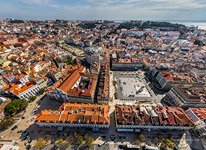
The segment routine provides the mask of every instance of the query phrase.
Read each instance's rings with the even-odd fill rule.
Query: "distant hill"
[[[188,28],[184,25],[175,23],[166,22],[152,21],[144,21],[146,22],[140,21],[129,21],[121,23],[119,27],[117,28],[121,29],[123,28],[130,29],[137,28],[141,29],[152,28],[157,28],[161,30],[172,30],[177,31],[181,30],[185,30]]]

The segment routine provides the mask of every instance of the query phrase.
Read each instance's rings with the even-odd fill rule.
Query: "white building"
[[[104,51],[100,48],[102,47],[90,47],[86,49],[85,50],[85,57],[86,61],[90,64],[92,64],[96,62],[101,64],[103,63],[103,59],[102,55],[104,55]]]

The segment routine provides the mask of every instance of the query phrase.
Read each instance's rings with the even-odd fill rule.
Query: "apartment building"
[[[184,110],[180,108],[170,107],[148,107],[150,106],[145,107],[133,106],[121,105],[117,105],[115,108],[116,125],[117,131],[130,131],[149,130],[187,130],[192,129],[194,125],[192,120],[188,117]]]
[[[59,87],[53,90],[54,91],[48,94],[48,95],[53,98],[61,101],[62,102],[68,102],[87,103],[94,103],[94,98],[96,89],[97,81],[98,78],[96,74],[91,74],[83,73],[83,72],[79,70],[75,70],[61,83]]]
[[[200,136],[206,136],[206,108],[189,108],[186,112],[188,116],[192,119],[195,124],[195,128],[192,130],[192,134],[193,133]]]
[[[202,107],[206,107],[206,99],[204,95],[205,95],[206,89],[203,87],[176,87],[174,88],[173,88],[167,93],[163,99],[163,101],[167,104],[171,106],[184,107],[184,108],[189,107],[197,107],[201,108]]]
[[[59,109],[54,111],[50,110],[43,110],[37,117],[35,121],[36,124],[40,126],[53,127],[59,127],[80,128],[90,128],[94,131],[104,130],[109,128],[110,121],[108,105],[87,104],[67,103],[65,103],[61,105]]]
[[[108,104],[110,98],[109,95],[109,64],[105,64],[101,66],[100,69],[98,80],[97,89],[97,102],[100,104]]]

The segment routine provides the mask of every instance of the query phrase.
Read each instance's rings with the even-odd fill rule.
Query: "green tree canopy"
[[[46,88],[43,88],[39,90],[39,94],[41,95],[42,94],[46,91]]]
[[[82,141],[84,141],[82,136],[80,135],[78,135],[77,138],[77,144],[80,145],[84,142]]]
[[[172,149],[174,149],[175,145],[175,143],[169,139],[166,139],[165,141],[165,145],[168,145],[166,146]]]
[[[145,137],[144,134],[140,133],[137,137],[137,138],[140,142],[144,142],[145,141]]]
[[[205,46],[205,44],[200,40],[196,39],[194,43],[196,45],[201,46]]]
[[[91,148],[92,146],[92,144],[94,141],[93,137],[89,136],[86,140],[86,143],[85,143],[88,148]]]
[[[141,142],[137,139],[135,142],[135,145],[140,146],[141,146]]]
[[[38,96],[30,96],[29,98],[31,102],[35,100],[37,97]]]
[[[74,60],[70,59],[65,62],[68,64],[74,66],[77,64],[76,59],[72,59]]]
[[[26,100],[21,99],[17,99],[15,100],[14,100],[10,103],[7,105],[6,106],[4,109],[5,114],[8,115],[12,115],[20,112],[24,110],[25,110],[28,105],[28,102],[24,101]]]
[[[46,140],[42,138],[41,138],[37,139],[37,140],[34,146],[35,149],[43,149],[41,148],[45,147],[46,143]]]
[[[12,117],[8,116],[7,116],[3,118],[0,123],[0,128],[2,129],[6,129],[14,123],[14,119]]]

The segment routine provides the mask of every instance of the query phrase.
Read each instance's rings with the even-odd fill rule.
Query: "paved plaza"
[[[151,97],[152,97],[152,93],[150,93],[150,88],[147,84],[145,80],[143,74],[142,76],[141,72],[135,71],[137,72],[114,72],[114,80],[116,83],[115,88],[117,96],[118,99],[123,100],[146,100],[150,101]]]

